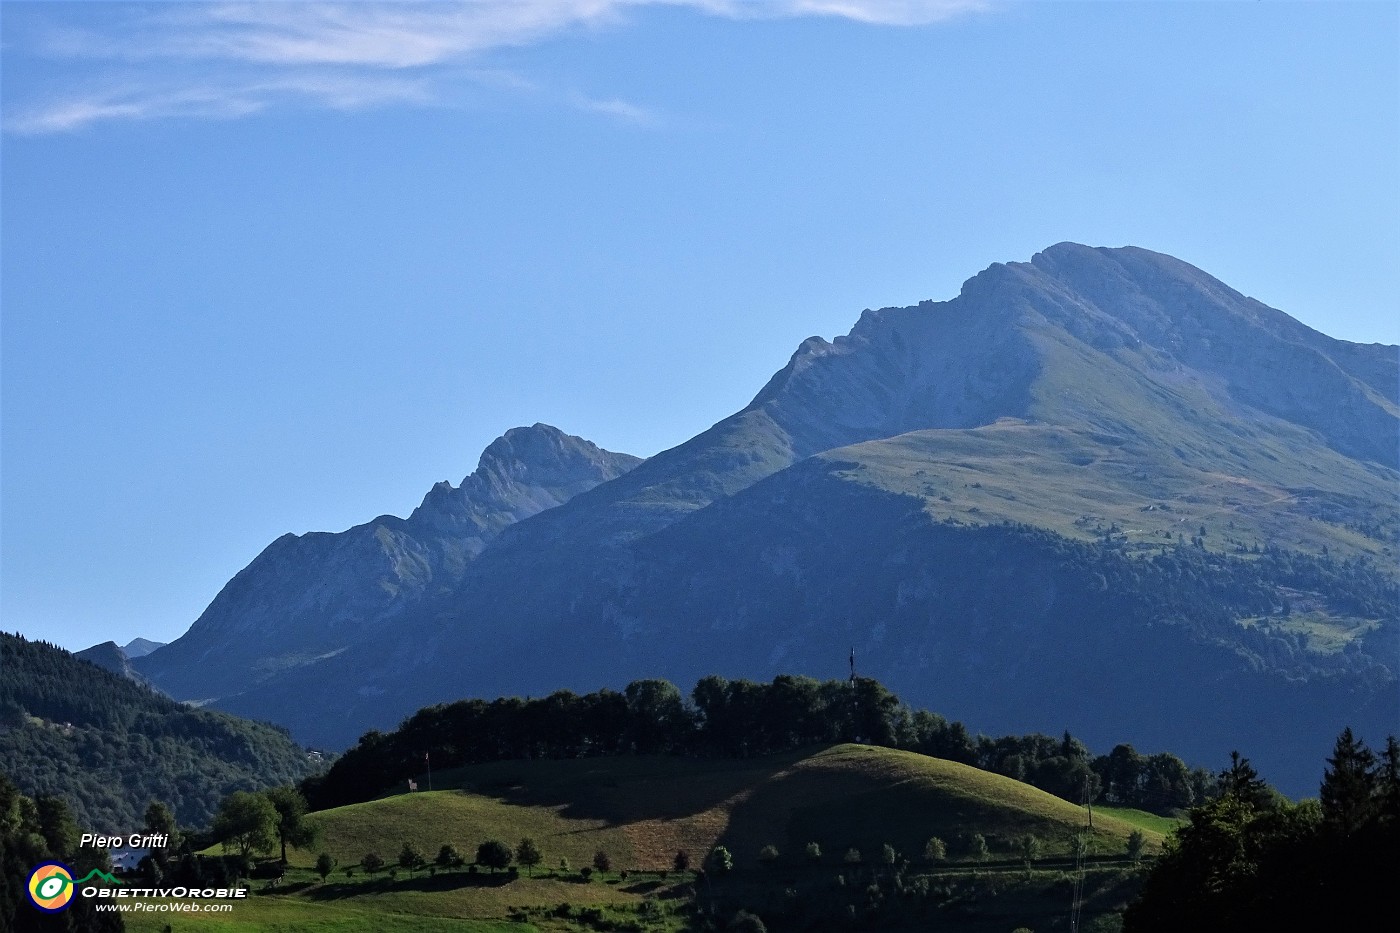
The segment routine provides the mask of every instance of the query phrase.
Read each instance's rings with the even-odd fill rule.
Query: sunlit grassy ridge
[[[1172,832],[1185,821],[1177,818],[1161,816],[1141,810],[1123,807],[1106,807],[1095,805],[1094,816],[1096,822],[1103,816],[1113,817],[1136,826],[1148,833],[1157,833],[1164,836]]]
[[[617,868],[659,869],[669,867],[677,849],[687,849],[696,861],[716,843],[730,848],[740,868],[756,865],[759,849],[768,844],[797,859],[808,842],[817,842],[833,861],[852,846],[876,856],[885,842],[916,859],[930,836],[939,835],[955,849],[958,840],[980,832],[996,847],[1029,833],[1041,837],[1048,854],[1064,850],[1085,822],[1083,809],[1030,786],[996,774],[910,752],[856,745],[839,745],[826,749],[751,760],[693,760],[674,758],[628,758],[496,762],[435,774],[436,791],[401,794],[318,813],[324,848],[344,865],[357,863],[370,850],[391,861],[407,841],[431,857],[447,842],[470,858],[480,842],[494,838],[515,846],[526,835],[536,840],[549,867],[566,857],[575,868],[589,863],[597,849],[606,850]],[[1121,852],[1134,825],[1106,815],[1094,821],[1095,848],[1102,852]],[[300,864],[309,864],[315,853],[298,853]],[[1160,833],[1149,832],[1150,843],[1160,843]]]
[[[1273,542],[1306,552],[1368,557],[1385,567],[1394,565],[1384,547],[1400,525],[1394,502],[1373,495],[1379,479],[1364,466],[1323,448],[1315,453],[1326,469],[1300,467],[1281,441],[1266,437],[1258,443],[1280,444],[1275,459],[1234,463],[1223,440],[1216,445],[1228,451],[1215,461],[1161,452],[1164,439],[1006,420],[974,429],[918,431],[822,454],[823,458],[852,463],[846,478],[895,492],[920,496],[931,517],[978,525],[1011,521],[1035,525],[1075,539],[1096,540],[1108,533],[1129,552],[1177,543],[1179,534],[1189,541],[1205,527],[1204,547],[1227,554]],[[1362,525],[1389,530],[1373,538],[1356,530]]]

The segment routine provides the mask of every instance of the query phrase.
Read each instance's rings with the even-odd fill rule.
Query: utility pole
[[[1085,861],[1092,833],[1092,810],[1091,775],[1085,774],[1082,795],[1087,811],[1087,827],[1082,844],[1075,846],[1075,881],[1073,887],[1073,896],[1070,921],[1070,933],[1079,933],[1081,920],[1083,901],[1083,889],[1086,871]]]

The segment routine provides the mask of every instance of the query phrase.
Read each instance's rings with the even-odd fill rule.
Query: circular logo
[[[35,907],[46,912],[55,913],[64,910],[69,906],[74,894],[73,874],[69,867],[59,862],[46,862],[36,867],[30,874],[27,885],[27,893]]]

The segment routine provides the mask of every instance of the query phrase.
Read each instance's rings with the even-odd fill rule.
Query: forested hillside
[[[0,768],[26,795],[63,797],[84,831],[131,831],[153,799],[169,805],[182,825],[206,826],[221,798],[230,792],[293,783],[320,768],[320,757],[297,746],[283,729],[215,711],[193,709],[47,644],[0,632]]]

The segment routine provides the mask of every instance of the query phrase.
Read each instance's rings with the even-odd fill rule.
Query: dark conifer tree
[[[1266,809],[1273,805],[1273,797],[1266,782],[1262,780],[1247,758],[1240,755],[1238,751],[1231,751],[1231,766],[1220,773],[1219,786],[1222,796],[1232,797],[1257,809]]]
[[[1320,800],[1325,822],[1343,836],[1349,836],[1368,821],[1375,811],[1377,803],[1378,776],[1375,767],[1375,756],[1362,740],[1355,737],[1348,726],[1338,737],[1332,757],[1327,759],[1328,766],[1320,789]]]
[[[1386,749],[1382,752],[1378,775],[1378,785],[1377,789],[1379,817],[1384,821],[1393,825],[1400,823],[1400,741],[1392,735],[1387,738]]]

